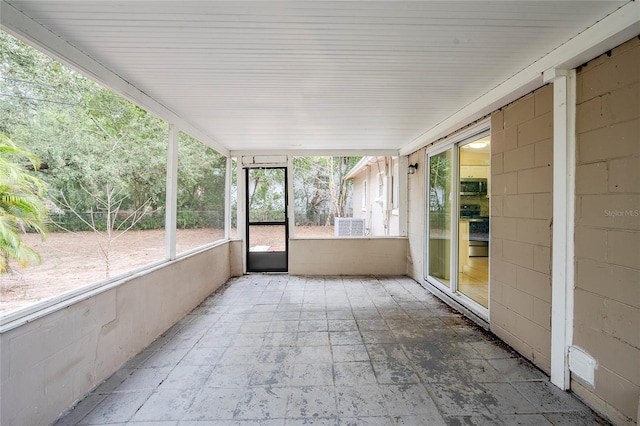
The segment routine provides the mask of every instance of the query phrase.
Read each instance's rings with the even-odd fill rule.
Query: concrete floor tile
[[[326,319],[320,319],[306,320],[300,319],[298,326],[298,332],[323,331],[328,331],[328,323]]]
[[[152,392],[150,391],[131,392],[113,393],[100,402],[91,412],[80,421],[79,425],[97,425],[124,422],[129,421],[137,411],[149,397]]]
[[[548,380],[547,376],[539,370],[528,361],[519,357],[517,358],[495,359],[488,359],[489,363],[501,374],[508,380],[514,382],[533,380]]]
[[[584,411],[560,413],[547,413],[543,415],[550,423],[556,426],[592,425],[607,425],[608,422],[589,409],[585,409]]]
[[[271,322],[269,327],[268,332],[274,332],[287,333],[298,332],[298,326],[299,320],[289,320],[285,321],[275,320]],[[307,330],[310,331],[312,330]]]
[[[440,341],[442,342],[438,342],[438,348],[442,354],[443,359],[451,360],[482,359],[482,357],[470,344],[462,342],[444,342]]]
[[[197,346],[192,349],[183,357],[178,366],[184,365],[203,366],[215,365],[221,358],[226,348],[201,347]]]
[[[198,366],[184,365],[178,365],[172,370],[158,388],[162,390],[179,389],[200,389],[206,382],[214,368],[214,365],[202,365]]]
[[[91,394],[108,394],[114,391],[125,379],[135,370],[123,367],[114,373],[91,391]]]
[[[382,394],[378,385],[362,385],[357,387],[336,386],[337,406],[340,417],[382,417],[388,415]]]
[[[231,346],[230,346],[225,350],[222,356],[218,362],[220,364],[252,364],[256,362],[259,354],[261,350],[260,347]]]
[[[470,426],[513,426],[510,424],[506,424],[497,416],[490,415],[474,415],[452,416],[445,416],[444,418],[447,425],[452,426],[463,426],[461,425]]]
[[[172,369],[174,367],[164,367],[160,368],[142,368],[134,370],[113,392],[127,392],[147,390],[153,390],[159,386],[166,378]]]
[[[351,386],[358,386],[368,384],[376,384],[377,382],[375,374],[371,363],[367,361],[368,362],[342,362],[334,364],[334,381],[336,385]]]
[[[540,412],[586,412],[590,411],[587,407],[569,393],[561,390],[545,380],[546,381],[534,381],[513,383],[514,387],[529,401],[537,407]]]
[[[327,346],[299,346],[295,348],[291,362],[294,363],[310,364],[319,363],[319,364],[332,362],[332,354],[330,346],[326,345]]]
[[[333,331],[329,333],[330,340],[332,345],[360,345],[365,343],[363,341],[359,331]]]
[[[488,359],[498,359],[513,358],[517,356],[515,352],[508,347],[508,346],[497,341],[485,341],[472,342],[471,345],[483,358]]]
[[[252,347],[258,349],[262,346],[265,336],[271,333],[247,333],[243,334],[236,334],[230,342],[229,346],[238,347]]]
[[[571,395],[550,385],[547,376],[504,344],[459,315],[409,278],[331,277],[250,276],[234,278],[92,392],[56,424],[88,424],[176,426],[327,425],[418,425],[469,424],[473,425],[552,424],[564,425],[607,424]]]
[[[341,362],[364,361],[369,361],[370,359],[369,354],[365,345],[360,344],[356,345],[344,345],[332,346],[333,356],[334,362],[343,363]]]
[[[220,364],[215,366],[204,385],[206,387],[229,388],[243,388],[247,386],[252,373],[253,364]]]
[[[463,416],[488,415],[491,413],[483,402],[483,390],[474,385],[459,383],[455,385],[440,383],[431,383],[427,385],[431,395],[439,410],[445,416]]]
[[[272,333],[267,333],[264,335],[264,339],[262,343],[263,347],[282,346],[295,346],[297,339],[297,332],[276,332]]]
[[[354,320],[354,316],[352,311],[349,309],[343,309],[331,310],[329,306],[329,310],[327,312],[327,318],[330,320]]]
[[[232,420],[239,401],[245,396],[246,389],[212,388],[203,388],[195,395],[192,405],[185,411],[184,420]]]
[[[377,417],[341,417],[339,425],[342,426],[388,426],[394,424],[393,419],[387,416],[381,416]]]
[[[392,419],[395,422],[392,424],[399,426],[447,426],[447,423],[443,417],[436,411],[416,416],[398,416]]]
[[[239,328],[238,332],[244,334],[249,334],[264,333],[268,331],[271,324],[271,321],[263,321],[259,322],[256,321],[252,322],[244,322]]]
[[[307,418],[311,419],[320,418],[337,417],[337,410],[335,390],[334,386],[311,386],[307,387],[300,387],[292,388],[288,405],[286,418]]]
[[[421,415],[428,416],[433,413],[438,414],[437,408],[430,396],[426,388],[420,384],[404,384],[402,385],[381,385],[380,388],[386,405],[387,411],[390,416],[416,416]]]
[[[502,421],[504,425],[508,426],[512,425],[525,426],[547,426],[556,425],[560,426],[562,423],[552,423],[547,420],[543,415],[539,414],[505,414],[498,416],[498,419]],[[580,425],[586,425],[590,422],[573,422],[567,425],[567,426],[571,425],[575,426]]]
[[[293,375],[293,370],[294,366],[290,364],[280,363],[261,363],[254,366],[249,382],[249,386],[268,386],[281,387],[288,386],[291,382]]]
[[[331,417],[329,418],[287,418],[285,422],[285,426],[307,426],[311,425],[316,426],[340,426],[340,419],[336,417]]]
[[[511,383],[484,383],[479,385],[479,389],[485,390],[482,396],[482,401],[492,414],[532,414],[539,413],[539,410],[535,407],[515,389]]]
[[[329,338],[329,333],[325,331],[315,332],[307,332],[299,331],[297,334],[296,346],[328,346],[330,341]]]
[[[324,307],[315,309],[313,307],[309,307],[309,305],[305,304],[302,309],[300,316],[300,321],[313,320],[323,320],[327,319],[326,310]]]
[[[191,406],[198,391],[197,389],[168,389],[153,393],[135,414],[131,420],[137,422],[157,422],[162,421],[181,420]]]
[[[329,332],[345,331],[356,331],[358,330],[356,321],[351,319],[329,319],[328,322]]]
[[[53,426],[70,426],[78,424],[81,420],[101,403],[107,396],[99,394],[90,394],[82,400],[67,413],[64,413],[57,421],[53,423]]]
[[[294,311],[281,311],[275,312],[273,316],[272,321],[298,321],[300,318],[300,313],[299,309]]]
[[[293,371],[290,384],[293,386],[331,386],[334,384],[333,373],[333,365],[329,363],[323,364],[293,364]]]
[[[286,415],[287,405],[291,390],[286,388],[266,387],[262,388],[258,387],[253,387],[245,392],[240,398],[234,413],[234,419],[252,419],[256,420],[273,419],[284,419]]]
[[[178,364],[182,358],[186,355],[190,348],[178,348],[180,349],[175,349],[158,351],[154,353],[143,362],[141,362],[138,368],[151,368],[168,367],[172,367]]]
[[[390,329],[385,320],[381,319],[357,319],[358,328],[362,331],[387,331]]]
[[[294,358],[297,352],[298,348],[293,346],[264,346],[261,350],[258,356],[257,361],[260,363],[290,363]]]

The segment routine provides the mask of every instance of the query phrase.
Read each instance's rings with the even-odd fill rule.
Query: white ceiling
[[[9,0],[5,1],[128,82],[229,150],[331,149],[400,149],[628,2],[624,1],[465,1],[387,2],[307,1],[285,2],[145,1],[93,1]]]

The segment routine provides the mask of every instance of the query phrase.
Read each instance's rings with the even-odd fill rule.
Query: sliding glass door
[[[452,148],[442,152],[428,157],[429,189],[428,201],[429,205],[428,222],[428,250],[429,254],[428,263],[428,272],[431,277],[447,287],[450,283],[451,267],[451,252],[452,230],[451,224],[452,204],[451,190],[452,174]]]
[[[471,138],[452,143],[433,151],[427,153],[427,198],[428,202],[427,221],[426,280],[433,284],[482,316],[488,318],[489,299],[488,294],[489,284],[490,168],[490,137],[488,130]]]

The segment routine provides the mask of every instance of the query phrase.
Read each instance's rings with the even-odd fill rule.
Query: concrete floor
[[[583,425],[607,424],[573,396],[552,386],[546,376],[524,359],[449,308],[410,278],[310,278],[281,275],[253,275],[233,279],[97,388],[55,424],[60,425],[304,425],[488,425]]]

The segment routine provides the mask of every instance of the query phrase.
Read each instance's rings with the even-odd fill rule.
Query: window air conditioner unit
[[[365,236],[365,226],[364,219],[356,218],[338,218],[337,216],[334,220],[335,232],[335,236],[339,237],[358,236]]]

